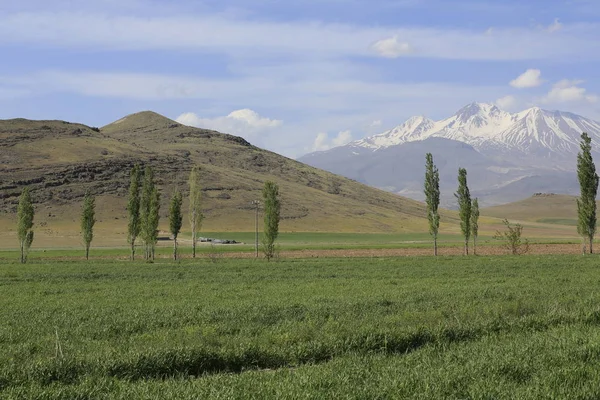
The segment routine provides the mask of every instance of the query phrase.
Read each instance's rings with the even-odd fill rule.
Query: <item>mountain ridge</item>
[[[517,154],[512,157],[532,156],[530,166],[540,165],[540,159],[558,157],[560,166],[564,169],[568,157],[578,152],[581,132],[587,132],[596,143],[600,143],[600,122],[569,112],[544,110],[538,107],[534,107],[515,113],[509,113],[492,104],[482,103],[472,103],[463,107],[450,117],[437,121],[421,116],[412,117],[402,124],[382,133],[351,142],[346,146],[367,148],[374,151],[412,141],[424,140],[430,137],[441,137],[468,143],[480,152],[491,157],[506,156],[513,152]]]
[[[436,163],[446,180],[442,182],[442,202],[447,207],[455,208],[453,192],[458,167],[466,167],[469,173],[469,184],[473,194],[481,196],[482,205],[490,206],[518,200],[530,196],[534,193],[548,191],[565,194],[576,194],[576,159],[582,132],[588,132],[595,144],[600,144],[600,123],[573,113],[562,111],[550,111],[534,107],[515,113],[506,112],[493,104],[472,103],[463,107],[450,117],[436,121],[421,115],[412,117],[401,124],[380,134],[371,136],[322,152],[313,152],[297,159],[303,162],[387,190],[418,200],[423,200],[422,187],[425,153],[432,152]],[[435,143],[432,139],[444,139],[449,141],[445,147]],[[471,147],[473,151],[460,150],[459,142]],[[595,158],[600,155],[594,148]]]

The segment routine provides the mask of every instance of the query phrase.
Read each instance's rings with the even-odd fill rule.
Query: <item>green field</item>
[[[185,260],[179,264],[160,260],[153,264],[116,261],[89,262],[34,262],[23,266],[4,261],[0,265],[0,398],[78,399],[133,398],[221,399],[242,398],[381,398],[597,398],[600,394],[600,279],[597,256],[526,256],[522,257],[448,257],[282,260],[271,263],[254,260]]]
[[[556,224],[560,225],[577,226],[578,222],[577,219],[559,218],[541,218],[543,219],[538,219],[537,222],[547,224]]]
[[[277,242],[278,250],[283,251],[326,250],[339,250],[423,248],[432,248],[432,237],[427,233],[334,233],[312,232],[284,232],[279,235]],[[200,257],[219,257],[225,253],[235,253],[240,252],[251,253],[255,250],[254,243],[255,237],[253,232],[202,232],[200,236],[205,237],[234,240],[242,243],[231,245],[211,245],[207,243],[198,243],[198,253]],[[72,259],[85,257],[82,244],[78,250],[76,239],[71,247],[62,247],[35,248],[35,242],[28,259],[35,260],[46,260],[60,258]],[[126,243],[119,247],[102,246],[97,248],[93,243],[90,253],[90,258],[114,258],[127,259],[131,253]],[[440,234],[438,240],[439,247],[461,247],[464,241],[463,236],[452,234]],[[579,239],[537,238],[528,237],[531,243],[552,244],[579,243]],[[163,258],[172,257],[172,240],[158,241],[157,256]],[[0,249],[0,260],[18,260],[20,256],[16,248]],[[184,242],[180,244],[179,253],[183,258],[190,258],[192,253],[190,241],[186,242],[187,236],[183,235]],[[481,246],[496,246],[501,243],[488,235],[480,235],[477,242]],[[136,253],[141,257],[142,249],[140,244]],[[15,248],[18,243],[15,238]]]

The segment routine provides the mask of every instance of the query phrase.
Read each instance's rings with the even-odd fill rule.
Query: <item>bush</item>
[[[497,231],[493,238],[493,239],[502,241],[502,247],[509,251],[512,255],[519,255],[527,253],[529,250],[529,244],[528,239],[523,239],[521,238],[523,227],[521,224],[517,224],[511,225],[506,218],[502,221],[506,228],[504,232]]]

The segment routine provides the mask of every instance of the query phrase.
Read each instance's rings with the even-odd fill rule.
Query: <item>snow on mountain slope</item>
[[[512,152],[517,158],[529,155],[537,157],[569,157],[578,152],[581,132],[587,132],[595,142],[600,143],[600,123],[591,120],[575,114],[558,111],[547,111],[536,107],[514,114],[501,110],[495,105],[480,103],[472,103],[462,108],[453,116],[437,122],[421,116],[411,118],[403,124],[383,133],[350,143],[350,147],[360,147],[376,150],[413,141],[418,141],[433,137],[440,137],[465,142],[484,154],[496,156]]]
[[[355,145],[361,147],[373,148],[375,149],[388,147],[410,141],[423,140],[430,136],[429,134],[435,127],[435,122],[423,116],[418,116],[411,118],[404,123],[389,131],[351,143],[351,145]]]

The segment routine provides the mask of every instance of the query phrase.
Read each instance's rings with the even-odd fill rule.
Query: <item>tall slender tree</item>
[[[582,237],[584,241],[588,241],[590,254],[593,254],[593,241],[596,231],[597,220],[596,219],[596,198],[598,189],[599,179],[591,153],[592,146],[590,137],[584,132],[581,136],[580,151],[577,157],[577,170],[580,187],[580,196],[577,200],[578,220],[578,232]]]
[[[177,250],[177,245],[178,247],[177,239],[181,229],[182,225],[183,216],[182,215],[182,196],[180,191],[176,189],[173,194],[170,205],[169,215],[169,219],[170,231],[173,237],[173,255],[175,261],[178,257]]]
[[[200,167],[194,166],[190,172],[189,181],[189,216],[192,234],[192,255],[194,259],[196,256],[197,235],[201,227],[203,216],[201,209],[202,204],[202,196],[200,178]]]
[[[275,242],[278,236],[280,216],[280,211],[281,205],[279,197],[279,188],[277,184],[271,181],[266,181],[263,190],[264,214],[264,233],[262,241],[263,251],[267,260],[271,260],[275,254]]]
[[[155,257],[155,249],[158,238],[160,217],[160,192],[156,186],[152,190],[149,207],[148,228],[148,258],[154,261]]]
[[[127,207],[128,215],[128,234],[127,238],[131,248],[131,260],[135,260],[135,242],[141,231],[140,208],[140,196],[141,174],[141,169],[139,165],[135,165],[130,174],[130,182],[128,203]]]
[[[154,174],[152,168],[147,165],[144,171],[140,199],[140,235],[144,243],[144,258],[148,261],[151,257],[152,228],[151,219],[151,204],[154,187]]]
[[[463,168],[459,168],[458,179],[459,186],[455,196],[458,200],[461,231],[465,240],[464,243],[464,255],[468,255],[469,243],[471,228],[470,220],[471,216],[471,201],[470,192],[467,183],[467,171]]]
[[[478,202],[478,198],[474,198],[472,202],[470,222],[471,228],[471,235],[473,238],[473,254],[476,255],[476,249],[478,233],[478,221],[480,214]]]
[[[32,228],[33,228],[33,224],[35,211],[33,206],[29,188],[24,188],[19,200],[17,211],[18,224],[17,229],[18,238],[20,246],[20,263],[26,263],[28,253],[33,241],[34,235]]]
[[[440,201],[439,176],[439,172],[433,161],[432,153],[426,153],[426,167],[424,187],[427,209],[427,216],[429,224],[429,232],[434,241],[434,256],[437,256],[437,238],[439,229],[440,219],[438,210]]]
[[[93,229],[96,221],[95,216],[95,198],[88,190],[84,197],[82,208],[81,222],[81,226],[82,236],[85,248],[85,256],[87,261],[89,258],[89,252],[92,240],[93,240]]]

